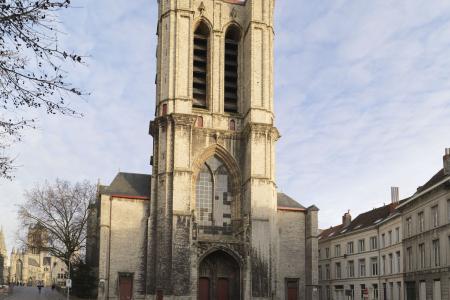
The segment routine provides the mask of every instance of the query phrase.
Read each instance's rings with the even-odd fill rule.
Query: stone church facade
[[[8,275],[8,258],[6,245],[5,241],[5,237],[3,231],[3,227],[1,227],[0,230],[0,285],[4,285],[7,284],[8,280],[7,281]]]
[[[98,280],[98,299],[317,299],[318,272],[317,207],[306,208],[286,195],[277,191],[275,181],[275,144],[280,136],[274,125],[273,78],[273,18],[274,0],[159,0],[156,94],[156,116],[150,125],[149,131],[153,138],[152,175],[119,173],[109,186],[99,186],[98,200],[91,209],[87,258],[96,269]]]

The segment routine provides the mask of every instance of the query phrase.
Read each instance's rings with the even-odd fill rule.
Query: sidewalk
[[[58,293],[65,298],[62,299],[65,300],[67,299],[67,296],[66,291],[61,289],[62,290],[58,290]],[[70,300],[90,300],[88,299],[82,299],[77,297],[73,295],[70,295]]]

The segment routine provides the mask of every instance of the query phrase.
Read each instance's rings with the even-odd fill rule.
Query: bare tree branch
[[[22,130],[28,127],[32,127],[33,120],[17,119],[5,117],[8,112],[17,112],[18,108],[43,109],[50,115],[57,114],[76,116],[82,115],[69,106],[66,98],[72,95],[81,96],[85,94],[66,81],[66,73],[62,67],[68,63],[83,64],[83,56],[58,48],[58,21],[57,14],[60,10],[70,8],[70,0],[0,0],[0,144],[3,150],[0,154],[0,177],[11,178],[11,172],[14,168],[12,159],[3,151],[12,143],[20,140]],[[5,142],[9,137],[13,137],[12,141]]]
[[[22,224],[22,228],[28,228],[37,224],[46,232],[46,240],[40,247],[68,264],[69,259],[75,259],[85,246],[89,204],[95,200],[96,192],[96,186],[86,181],[80,183],[72,184],[67,181],[57,180],[54,184],[45,183],[44,185],[35,187],[25,193],[26,202],[19,207],[19,218]],[[26,247],[37,247],[28,240],[26,242]]]

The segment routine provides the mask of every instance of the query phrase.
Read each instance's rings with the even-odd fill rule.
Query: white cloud
[[[408,1],[276,1],[276,87],[275,94],[277,125],[283,136],[277,146],[277,180],[279,187],[305,205],[316,204],[320,209],[320,224],[325,227],[340,222],[341,214],[350,208],[355,214],[389,201],[389,186],[400,185],[402,197],[410,195],[442,166],[443,147],[450,146],[449,132],[450,124],[450,55],[450,2]],[[21,166],[13,182],[0,182],[1,223],[7,228],[9,246],[13,245],[16,222],[15,205],[23,200],[23,191],[38,182],[59,177],[74,180],[88,179],[108,183],[119,169],[134,172],[150,172],[151,138],[147,133],[148,125],[154,114],[154,92],[157,1],[133,0],[97,1],[79,0],[73,3],[78,7],[63,14],[63,27],[67,35],[61,37],[61,41],[70,48],[89,55],[88,67],[74,68],[71,80],[93,94],[86,100],[73,102],[87,117],[80,119],[40,116],[39,130],[29,131],[23,142],[14,148]]]

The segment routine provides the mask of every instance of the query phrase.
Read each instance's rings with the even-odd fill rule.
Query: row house
[[[443,159],[444,167],[440,170],[424,185],[418,188],[416,193],[407,201],[401,204],[398,208],[402,215],[402,220],[404,231],[403,247],[405,252],[405,279],[407,300],[439,300],[450,299],[450,149],[446,149]]]
[[[324,300],[339,299],[382,299],[387,296],[391,299],[402,299],[403,283],[401,273],[402,268],[401,229],[401,218],[396,208],[399,204],[398,197],[398,188],[392,203],[361,214],[353,220],[349,212],[344,214],[342,224],[330,228],[321,232],[319,239],[319,268],[320,298]]]
[[[349,212],[344,215],[341,224],[322,231],[319,236],[319,291],[321,300],[366,300],[446,300],[450,299],[450,149],[446,149],[443,168],[439,171],[410,197],[400,201],[398,188],[391,188],[391,203],[361,214],[353,220]]]

